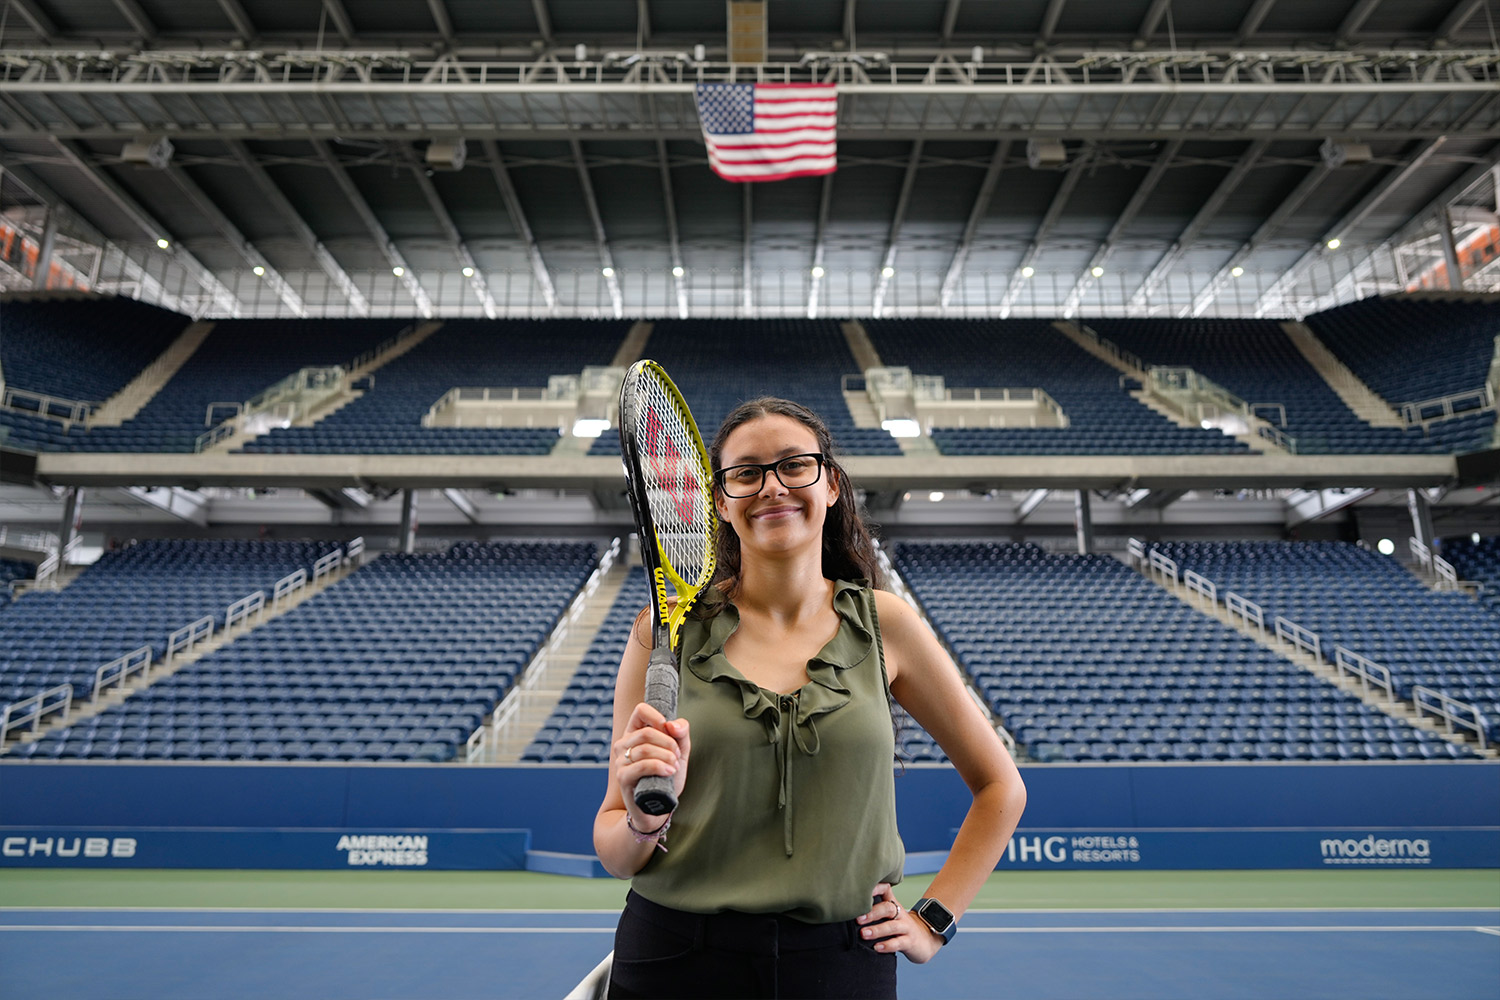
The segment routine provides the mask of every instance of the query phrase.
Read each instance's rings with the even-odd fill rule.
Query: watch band
[[[935,899],[929,897],[921,899],[911,908],[911,912],[917,916],[942,938],[945,945],[953,939],[957,931],[957,922],[952,912]]]

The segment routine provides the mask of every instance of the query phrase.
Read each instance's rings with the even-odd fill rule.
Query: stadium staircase
[[[621,551],[622,540],[617,538],[602,556],[594,575],[580,592],[547,641],[484,726],[477,730],[468,747],[466,758],[472,762],[510,764],[520,762],[523,751],[543,722],[553,714],[629,575],[629,561]]]
[[[0,752],[38,741],[96,716],[197,662],[203,658],[275,620],[354,573],[365,561],[363,538],[358,538],[349,543],[347,557],[341,557],[330,570],[307,577],[307,583],[291,589],[281,597],[269,596],[260,610],[227,627],[218,627],[209,637],[194,641],[182,652],[170,656],[101,693],[95,691],[88,701],[76,700],[58,717],[48,719],[41,725],[9,743],[0,737]]]
[[[613,367],[627,367],[643,357],[646,345],[654,328],[654,323],[648,320],[640,320],[633,324],[610,363]]]
[[[1128,394],[1139,403],[1180,427],[1194,428],[1200,426],[1176,409],[1161,402],[1150,392],[1151,381],[1147,363],[1128,352],[1123,351],[1110,341],[1090,332],[1086,334],[1081,326],[1069,321],[1055,321],[1052,325],[1059,332],[1085,350],[1119,371],[1125,376],[1140,383],[1140,388],[1130,390]],[[1252,453],[1290,454],[1286,450],[1271,440],[1251,433],[1229,435],[1247,446]]]
[[[1276,625],[1267,626],[1258,606],[1252,604],[1247,611],[1233,611],[1211,582],[1189,572],[1179,575],[1176,564],[1150,551],[1139,539],[1131,539],[1131,549],[1125,561],[1148,579],[1195,610],[1216,619],[1265,648],[1379,711],[1418,729],[1435,734],[1452,743],[1463,746],[1488,759],[1500,759],[1500,753],[1493,744],[1482,749],[1476,741],[1416,710],[1412,702],[1399,698],[1382,696],[1383,690],[1360,675],[1344,671],[1315,655],[1293,638],[1285,638]]]
[[[1307,325],[1299,322],[1283,322],[1281,326],[1294,346],[1357,417],[1374,427],[1404,428],[1405,424],[1394,408],[1371,389],[1328,348]]]
[[[216,325],[210,321],[201,321],[190,324],[162,354],[93,413],[88,422],[89,427],[118,427],[135,416],[167,383],[196,351]]]

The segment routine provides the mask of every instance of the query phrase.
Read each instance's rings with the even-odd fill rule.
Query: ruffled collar
[[[709,622],[703,643],[686,657],[685,667],[702,681],[730,683],[739,689],[745,718],[760,720],[769,743],[776,744],[779,779],[778,808],[783,811],[786,854],[792,855],[792,817],[790,808],[793,748],[803,756],[816,757],[821,745],[814,720],[846,706],[853,696],[840,677],[841,672],[864,662],[873,649],[874,637],[862,621],[859,611],[859,596],[868,583],[861,581],[836,581],[832,604],[841,621],[836,633],[807,664],[808,682],[792,694],[783,694],[760,687],[731,664],[723,649],[740,624],[739,612],[731,601]]]

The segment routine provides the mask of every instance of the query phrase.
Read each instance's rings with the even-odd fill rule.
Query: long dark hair
[[[839,487],[839,498],[827,511],[822,538],[822,571],[825,578],[837,580],[865,579],[874,587],[880,587],[881,575],[868,522],[858,504],[852,482],[839,462],[832,437],[824,421],[809,408],[788,400],[767,396],[743,402],[729,414],[719,428],[709,448],[712,469],[717,473],[722,467],[722,453],[728,438],[735,429],[753,420],[772,415],[784,416],[799,422],[813,432],[824,457],[824,473]],[[714,615],[723,606],[710,595],[732,596],[741,572],[740,540],[730,524],[720,520],[716,537],[717,567],[713,586],[705,592],[705,614]]]

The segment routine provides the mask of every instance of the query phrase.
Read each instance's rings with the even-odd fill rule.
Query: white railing
[[[242,623],[247,624],[254,618],[258,621],[264,619],[265,595],[263,591],[257,591],[229,605],[226,610],[224,630],[227,631]]]
[[[0,407],[60,421],[66,425],[86,422],[93,411],[99,407],[99,402],[73,400],[7,386],[0,395]]]
[[[206,616],[173,632],[168,637],[167,649],[163,665],[169,665],[180,655],[188,655],[199,644],[209,639],[214,632],[214,620],[212,616]]]
[[[282,603],[303,588],[307,582],[307,573],[305,569],[298,569],[280,580],[274,585],[272,606],[273,610],[279,609]]]
[[[1409,550],[1416,561],[1421,565],[1423,569],[1429,572],[1433,570],[1431,549],[1425,544],[1415,537],[1409,537],[1408,542]]]
[[[1183,582],[1186,588],[1197,597],[1205,598],[1210,607],[1216,606],[1218,602],[1217,593],[1217,586],[1214,582],[1191,570],[1186,570],[1183,576]]]
[[[73,688],[71,684],[64,684],[46,690],[32,697],[7,705],[0,713],[0,746],[2,746],[12,730],[29,725],[34,732],[42,718],[60,710],[63,714],[62,721],[66,722],[73,704]]]
[[[365,556],[366,544],[363,536],[358,536],[347,543],[345,547],[345,561],[357,567],[363,565]]]
[[[313,567],[312,583],[316,585],[325,577],[336,571],[341,567],[344,557],[342,550],[335,549],[317,560]]]
[[[402,340],[416,331],[416,324],[409,324],[392,337],[359,355],[349,362],[345,369],[349,373],[353,373],[365,364],[373,360],[398,344]],[[368,376],[373,378],[373,373]]]
[[[254,417],[277,408],[292,400],[284,415],[289,423],[299,412],[294,400],[310,392],[315,392],[320,395],[313,405],[337,393],[345,382],[345,370],[340,366],[316,366],[299,369],[246,401],[226,401],[210,403],[206,409],[205,424],[213,428],[196,439],[195,450],[200,452],[243,429]],[[233,411],[231,416],[221,421],[214,420],[215,411],[225,409]],[[303,411],[311,407],[303,406]]]
[[[1348,673],[1360,679],[1362,689],[1368,691],[1372,686],[1385,692],[1387,700],[1395,700],[1396,696],[1392,675],[1389,669],[1338,644],[1335,648],[1335,666],[1340,675]]]
[[[1282,616],[1274,618],[1275,634],[1279,642],[1292,645],[1312,655],[1320,664],[1323,659],[1321,652],[1321,641],[1318,634]]]
[[[1418,426],[1425,428],[1432,423],[1489,411],[1495,409],[1495,397],[1493,388],[1488,384],[1480,388],[1421,401],[1401,403],[1399,409],[1400,415],[1407,428]]]
[[[1247,629],[1252,624],[1263,634],[1267,632],[1264,613],[1260,605],[1243,597],[1235,592],[1226,592],[1225,601],[1226,612],[1232,623],[1237,617]]]
[[[1127,552],[1130,563],[1133,567],[1140,569],[1144,567],[1147,557],[1145,542],[1141,539],[1134,537],[1130,537],[1127,542]]]
[[[1153,549],[1149,552],[1148,561],[1149,567],[1157,576],[1170,579],[1174,585],[1179,582],[1179,572],[1177,563],[1158,550]]]
[[[1445,693],[1420,685],[1413,688],[1413,700],[1419,712],[1429,712],[1443,719],[1449,732],[1454,732],[1456,726],[1472,731],[1477,736],[1481,750],[1487,749],[1487,736],[1482,716],[1476,706],[1453,698]]]
[[[91,698],[96,701],[110,684],[115,684],[122,687],[129,676],[138,672],[148,677],[152,660],[152,652],[150,646],[143,646],[98,668],[95,672],[95,679]]]
[[[1285,406],[1278,402],[1251,403],[1193,369],[1185,366],[1152,366],[1149,370],[1149,382],[1153,395],[1174,405],[1186,417],[1197,423],[1211,422],[1225,413],[1235,414],[1260,437],[1268,439],[1287,452],[1296,454],[1296,439],[1258,414],[1259,410],[1275,409],[1279,414],[1282,428],[1286,424]]]
[[[1283,450],[1293,454],[1297,454],[1297,445],[1296,438],[1283,432],[1278,428],[1267,423],[1263,423],[1258,426],[1257,435],[1271,441]]]

